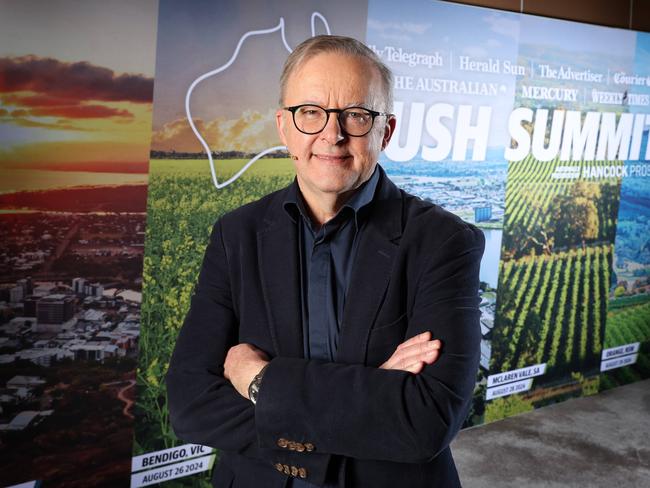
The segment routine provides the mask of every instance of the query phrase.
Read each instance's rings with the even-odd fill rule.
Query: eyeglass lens
[[[360,108],[355,107],[344,110],[337,114],[339,122],[343,130],[348,134],[354,136],[361,136],[366,134],[372,126],[373,122],[373,117],[371,113]],[[328,120],[328,113],[322,108],[318,106],[311,106],[307,105],[298,108],[294,113],[294,119],[296,126],[300,131],[311,134],[318,133],[324,129]]]

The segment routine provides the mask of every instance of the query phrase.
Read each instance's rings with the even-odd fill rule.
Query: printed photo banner
[[[102,1],[46,3],[28,0],[21,2],[0,1],[0,242],[0,486],[107,487],[128,486],[131,477],[136,373],[141,320],[142,282],[154,76],[157,1]]]
[[[650,124],[650,75],[646,34],[440,2],[415,2],[397,7],[388,1],[369,2],[367,43],[395,72],[395,109],[399,128],[381,160],[390,176],[406,190],[439,204],[482,228],[486,236],[486,250],[481,267],[482,357],[469,425],[493,420],[567,398],[597,392],[601,386],[599,372],[632,365],[623,375],[605,375],[602,388],[649,376],[647,355],[638,354],[640,343],[650,339],[648,280],[650,256],[648,229],[650,178],[648,131]],[[628,230],[617,233],[617,219],[625,215]],[[615,238],[621,257],[613,258]],[[617,272],[627,276],[617,284]]]
[[[647,143],[650,112],[647,35],[638,33],[440,2],[407,2],[372,1],[342,16],[334,4],[305,3],[298,11],[287,3],[261,4],[243,11],[235,3],[186,7],[161,2],[149,200],[150,207],[143,309],[149,312],[143,335],[150,350],[141,351],[140,413],[136,434],[139,455],[176,445],[167,420],[162,375],[176,334],[184,316],[211,224],[222,214],[291,182],[292,164],[276,136],[274,123],[280,67],[293,46],[310,35],[325,33],[349,35],[362,39],[391,67],[395,75],[396,134],[380,160],[390,177],[405,190],[438,204],[480,227],[486,235],[486,250],[481,267],[481,364],[468,425],[475,425],[648,376],[648,275],[650,264],[646,231],[649,216]],[[625,219],[624,232],[617,233],[618,220]]]
[[[151,412],[164,411],[164,388],[159,380],[176,332],[185,313],[210,226],[218,216],[290,182],[293,168],[275,133],[273,115],[276,109],[278,72],[291,47],[312,34],[327,33],[350,35],[362,39],[391,67],[395,75],[396,134],[380,160],[390,177],[405,190],[438,204],[480,227],[486,235],[486,249],[481,268],[481,364],[468,425],[476,425],[571,397],[594,393],[605,387],[647,377],[648,307],[648,243],[645,231],[649,214],[647,141],[650,112],[647,35],[638,33],[440,2],[408,2],[370,1],[366,8],[341,16],[333,5],[306,4],[298,11],[280,2],[241,11],[234,4],[191,8],[161,3],[150,187],[150,222],[143,309],[151,305],[151,321],[145,331],[160,348],[140,356],[157,360],[140,366],[151,378],[138,386],[143,398],[158,399],[155,408],[145,406],[136,437],[144,451],[174,444],[165,415],[159,420]],[[140,432],[154,433],[159,422],[167,437],[140,437]],[[193,28],[174,21],[181,12]],[[624,233],[617,233],[618,219],[625,218]],[[146,283],[155,281],[155,292],[148,296]],[[615,258],[615,240],[624,252]],[[212,30],[199,28],[210,22]],[[176,273],[182,261],[184,273]]]
[[[58,15],[79,26],[63,34],[54,27],[46,32],[33,23],[37,3],[23,2],[0,16],[0,72],[4,77],[0,92],[0,164],[6,177],[0,184],[0,223],[4,232],[0,321],[0,437],[5,455],[1,484],[33,486],[210,486],[208,475],[220,452],[175,438],[169,420],[164,378],[173,345],[186,313],[212,225],[222,214],[289,184],[293,177],[293,164],[276,134],[274,118],[281,65],[294,47],[313,34],[339,34],[360,38],[394,70],[397,131],[379,162],[400,188],[443,207],[482,228],[487,241],[481,268],[481,360],[468,425],[476,425],[650,377],[650,146],[650,34],[434,1],[304,2],[175,2],[142,2],[136,13],[128,4],[60,5]],[[101,37],[107,27],[129,46]],[[54,70],[62,84],[45,76]]]
[[[175,340],[186,313],[212,226],[221,215],[289,184],[293,178],[293,164],[277,136],[274,116],[279,102],[278,82],[284,61],[293,48],[312,35],[330,33],[365,38],[367,12],[365,3],[340,0],[326,2],[258,2],[194,2],[187,4],[169,1],[160,2],[148,207],[148,222],[143,285],[143,324],[140,351],[135,456],[154,456],[185,446],[173,434],[167,410],[167,399],[163,379]],[[131,486],[143,486],[164,481],[170,486],[211,486],[207,474],[188,479],[187,475],[208,471],[218,452],[210,458],[201,452],[204,463],[194,459],[169,457],[163,465],[134,465]]]

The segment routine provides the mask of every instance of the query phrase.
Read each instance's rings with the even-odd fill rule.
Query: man
[[[292,185],[226,215],[215,224],[188,315],[179,335],[167,377],[171,421],[179,438],[222,450],[212,480],[216,487],[443,487],[460,486],[448,445],[462,425],[472,393],[479,355],[478,268],[484,245],[483,233],[449,213],[399,190],[376,163],[380,152],[386,147],[394,130],[391,73],[363,43],[345,37],[321,36],[304,41],[288,58],[281,80],[281,107],[276,116],[279,135],[295,162],[296,178]]]

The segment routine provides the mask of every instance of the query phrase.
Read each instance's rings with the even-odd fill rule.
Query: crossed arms
[[[185,440],[273,462],[278,454],[277,440],[282,437],[312,443],[317,449],[300,460],[316,478],[323,477],[329,455],[335,454],[356,458],[415,463],[428,461],[448,446],[462,424],[474,385],[480,336],[477,290],[479,265],[484,243],[481,232],[468,226],[458,230],[441,242],[422,267],[413,292],[412,307],[407,311],[408,325],[403,343],[380,368],[356,364],[331,363],[300,358],[273,357],[250,346],[239,346],[238,291],[232,289],[230,277],[238,265],[227,254],[222,227],[218,222],[214,228],[190,310],[178,338],[167,376],[169,403],[172,424],[178,436]],[[269,360],[256,407],[245,396],[251,377]],[[439,353],[428,356],[422,346],[428,344]],[[251,367],[241,365],[251,360],[251,352],[259,362]]]

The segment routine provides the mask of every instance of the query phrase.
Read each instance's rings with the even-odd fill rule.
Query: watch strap
[[[248,390],[248,395],[253,404],[256,404],[257,402],[263,376],[265,371],[269,364],[267,364],[257,373],[249,385]]]

